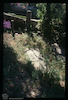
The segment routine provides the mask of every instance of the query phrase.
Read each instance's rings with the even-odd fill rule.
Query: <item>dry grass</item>
[[[36,71],[29,61],[26,58],[25,53],[25,49],[28,48],[37,48],[35,49],[39,48],[40,52],[43,52],[41,53],[44,57],[45,58],[45,53],[47,58],[48,56],[49,58],[49,56],[48,52],[50,51],[45,52],[47,47],[47,44],[43,41],[41,37],[39,37],[39,36],[35,38],[35,36],[33,39],[26,34],[23,33],[22,35],[18,34],[15,34],[15,41],[12,36],[12,35],[8,33],[4,33],[3,36],[4,53],[3,64],[4,62],[4,67],[3,71],[4,76],[3,85],[3,92],[8,94],[11,97],[31,97],[36,98],[34,97],[40,98],[38,97],[46,98],[53,97],[51,98],[56,97],[56,98],[59,97],[64,97],[64,88],[60,88],[62,87],[60,86],[64,87],[64,83],[61,82],[61,80],[63,81],[63,79],[61,79],[60,82],[60,84],[53,84],[53,85],[48,83],[48,78],[50,77],[43,76],[42,78],[42,72],[40,72]],[[55,68],[56,65],[57,71],[58,69],[60,73],[61,71],[61,76],[64,77],[65,73],[65,72],[64,68],[60,68],[60,65],[62,65],[61,61],[56,61],[51,54],[50,57],[51,59],[52,57],[52,61],[48,58],[44,59],[46,60],[44,61],[49,60],[49,64],[47,61],[48,66],[50,67],[50,66],[54,68]],[[39,78],[36,78],[37,77]],[[61,83],[61,86],[60,85]]]

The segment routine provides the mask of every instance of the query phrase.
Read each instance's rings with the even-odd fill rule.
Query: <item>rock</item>
[[[65,57],[65,49],[61,46],[60,46],[56,43],[52,44],[52,46],[53,50],[56,54],[61,55]]]
[[[55,43],[53,44],[52,45],[54,49],[55,47],[55,51],[59,54],[61,54],[62,53],[60,48],[57,43]]]
[[[39,50],[30,49],[32,50],[27,50],[26,53],[27,59],[31,59],[30,60],[36,69],[41,69],[43,67],[45,70],[46,68],[45,64],[44,59],[40,53]]]
[[[62,87],[66,88],[65,87],[65,82],[64,81],[60,81],[61,88]]]
[[[30,93],[31,97],[35,98],[37,96],[41,93],[40,92],[37,88],[35,88],[31,90]]]

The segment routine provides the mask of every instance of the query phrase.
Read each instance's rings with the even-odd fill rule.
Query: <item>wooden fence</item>
[[[36,27],[39,26],[40,23],[41,21],[42,20],[32,19],[32,17],[31,17],[32,15],[31,15],[31,11],[29,10],[27,11],[26,18],[21,18],[14,15],[11,15],[7,13],[4,13],[4,18],[6,18],[7,20],[10,20],[12,22],[12,20],[14,20],[12,25],[14,26],[12,27],[14,29],[18,28],[19,27],[23,30],[24,29],[27,28],[27,31],[30,32],[30,27],[32,25],[32,29],[37,31],[37,30],[40,30],[40,27]],[[14,25],[13,24],[14,24]]]

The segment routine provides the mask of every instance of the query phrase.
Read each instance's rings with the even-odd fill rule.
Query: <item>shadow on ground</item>
[[[64,88],[62,88],[59,84],[55,84],[49,85],[49,82],[48,84],[46,77],[44,81],[43,79],[43,75],[41,71],[38,71],[34,69],[33,64],[32,66],[30,61],[26,64],[25,65],[22,61],[22,63],[18,61],[17,60],[17,55],[18,54],[14,53],[13,49],[7,46],[3,45],[3,93],[6,93],[10,96],[8,97],[15,98],[30,98],[28,97],[37,98],[51,98],[64,97]]]

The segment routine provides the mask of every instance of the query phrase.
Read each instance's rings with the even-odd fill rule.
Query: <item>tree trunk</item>
[[[46,7],[47,12],[46,12],[48,20],[49,24],[51,20],[51,15],[50,17],[51,13],[51,3],[47,3],[47,9]]]
[[[46,14],[45,26],[45,30],[44,37],[47,37],[47,39],[51,40],[51,24],[50,26],[51,18],[51,3],[47,3],[46,11],[47,9]]]

